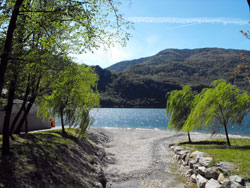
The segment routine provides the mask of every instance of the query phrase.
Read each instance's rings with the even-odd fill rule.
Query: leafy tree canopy
[[[90,122],[89,115],[89,111],[93,108],[99,106],[99,94],[94,91],[98,80],[98,77],[90,67],[86,67],[83,65],[78,65],[73,63],[67,67],[65,71],[61,72],[58,77],[51,86],[52,91],[51,95],[48,95],[42,98],[39,107],[38,115],[41,117],[46,117],[55,115],[61,118],[62,127],[64,133],[64,124],[67,124],[71,127],[79,124],[83,134]]]
[[[224,127],[226,134],[228,145],[231,145],[228,137],[227,126],[241,123],[244,117],[249,111],[249,103],[250,97],[247,91],[241,92],[236,86],[229,84],[224,80],[216,80],[211,84],[211,88],[205,89],[198,95],[196,97],[194,101],[194,107],[191,112],[187,120],[184,125],[184,130],[188,130],[195,127],[207,127],[213,125],[218,126],[220,125]]]

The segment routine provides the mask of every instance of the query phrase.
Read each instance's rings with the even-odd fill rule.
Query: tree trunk
[[[31,108],[37,97],[37,94],[39,89],[41,78],[41,77],[40,75],[37,81],[36,86],[32,88],[32,93],[31,91],[32,95],[31,98],[27,107],[27,109],[25,105],[24,106],[24,114],[16,130],[15,129],[15,134],[20,134],[22,127],[25,121],[26,120],[27,120],[28,115]],[[33,84],[30,85],[36,84],[33,82],[32,82]],[[27,127],[27,124],[26,125]]]
[[[188,130],[188,137],[189,143],[192,143],[190,135],[190,132]]]
[[[9,128],[10,120],[12,111],[13,103],[15,94],[17,78],[15,75],[15,77],[11,82],[9,87],[8,100],[7,104],[6,109],[4,120],[3,129],[3,134],[2,151],[2,155],[5,156],[10,154],[10,150],[9,135]]]
[[[61,108],[60,111],[61,120],[62,130],[62,134],[66,134],[66,132],[64,126],[64,121],[63,116],[64,112],[64,108]]]
[[[228,134],[227,125],[225,124],[223,124],[225,131],[227,142],[228,146],[231,146]]]
[[[13,122],[11,126],[10,132],[10,136],[11,136],[14,130],[16,124],[18,120],[19,119],[22,112],[23,111],[24,111],[26,103],[27,103],[28,96],[30,92],[30,86],[29,83],[26,89],[25,96],[21,107],[19,111],[15,117]]]
[[[23,125],[27,119],[29,112],[31,108],[32,107],[35,100],[35,98],[32,98],[28,104],[26,109],[25,107],[23,118],[22,116],[22,118],[19,123],[19,124],[14,133],[16,134],[20,134],[21,132],[21,128],[22,130]]]
[[[9,24],[5,41],[4,46],[3,52],[1,56],[0,71],[0,96],[2,93],[2,91],[5,80],[5,75],[7,67],[7,66],[9,59],[12,47],[12,44],[14,32],[16,28],[16,24],[17,18],[19,14],[19,10],[23,2],[23,0],[16,0],[16,1]]]

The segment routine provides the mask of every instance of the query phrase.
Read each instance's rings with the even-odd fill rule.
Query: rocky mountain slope
[[[250,52],[242,50],[223,49],[217,48],[205,48],[201,49],[185,49],[181,50],[177,49],[167,49],[160,52],[153,56],[129,61],[120,62],[111,66],[104,70],[99,67],[95,68],[100,78],[98,85],[98,88],[101,95],[101,105],[104,107],[154,107],[165,108],[166,102],[166,93],[175,89],[179,89],[186,84],[191,85],[194,89],[200,91],[203,87],[208,87],[213,80],[220,79],[224,79],[231,82],[231,77],[238,64],[245,63],[241,55],[243,51],[248,58],[250,56]],[[233,83],[244,89],[247,89],[248,85],[243,79],[243,75],[238,75]]]

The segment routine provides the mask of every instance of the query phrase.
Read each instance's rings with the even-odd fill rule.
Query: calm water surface
[[[168,127],[169,118],[166,117],[166,109],[152,109],[120,108],[100,108],[98,109],[93,109],[90,113],[93,119],[93,124],[90,126],[97,127],[102,127],[125,128],[132,128],[153,129],[161,129],[166,130]],[[250,136],[250,114],[245,117],[242,125],[238,126],[229,127],[229,134],[235,134],[239,135]],[[209,132],[209,130],[197,130],[200,132]],[[56,122],[57,126],[61,122]],[[224,131],[222,128],[221,132],[224,133]]]

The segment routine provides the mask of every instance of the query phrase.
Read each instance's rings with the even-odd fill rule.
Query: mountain
[[[209,87],[210,83],[214,80],[223,78],[228,81],[232,82],[231,77],[238,64],[245,63],[241,55],[242,51],[248,57],[250,57],[250,51],[215,48],[203,48],[201,49],[185,49],[181,50],[177,49],[167,49],[160,52],[153,56],[127,61],[117,63],[109,67],[105,70],[97,66],[96,71],[100,78],[98,85],[98,89],[101,95],[101,106],[106,107],[154,107],[165,108],[166,102],[166,93],[175,89],[179,89],[186,84],[191,85],[194,89],[199,91],[205,87]],[[234,81],[235,84],[244,89],[250,85],[244,81],[242,75],[238,75]]]

